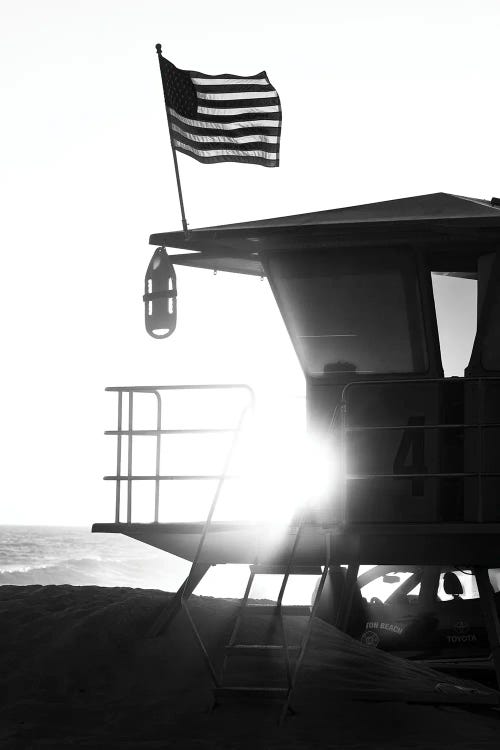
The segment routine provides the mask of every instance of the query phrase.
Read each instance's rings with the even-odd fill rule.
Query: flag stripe
[[[248,94],[248,90],[240,92],[225,92],[227,91],[213,93],[211,92],[207,93],[198,89],[197,94],[199,100],[218,101],[224,101],[230,104],[234,101],[241,103],[241,99],[250,102],[255,101],[260,103],[264,99],[272,98],[274,100],[274,104],[277,100],[275,90],[253,92],[250,98]]]
[[[196,88],[198,92],[209,93],[229,93],[250,92],[254,93],[268,91],[276,93],[272,85],[264,82],[259,83],[247,84],[231,84],[229,83],[225,85],[206,85],[196,84]]]
[[[177,122],[177,118],[171,117],[171,127],[179,132],[184,132],[189,134],[220,137],[222,133],[227,133],[227,137],[252,136],[275,136],[279,137],[279,127],[267,127],[268,122],[263,126],[257,126],[246,127],[245,123],[243,127],[239,127],[237,122],[230,125],[222,125],[217,123],[213,123],[213,127],[208,127],[208,123],[203,123],[198,126],[188,125],[185,123]]]
[[[176,147],[176,150],[187,155],[201,163],[206,164],[211,164],[227,162],[231,162],[253,164],[269,167],[275,167],[279,166],[279,160],[274,160],[264,159],[260,157],[236,156],[220,156],[202,157],[197,154],[186,151],[181,147]]]
[[[252,99],[248,98],[243,100],[236,100],[232,99],[228,100],[213,100],[205,101],[198,97],[198,113],[208,108],[216,110],[216,115],[220,109],[222,114],[227,114],[227,110],[234,114],[254,111],[273,112],[279,112],[279,101],[275,95],[271,98],[260,99],[262,98]]]
[[[221,74],[213,76],[194,71],[188,71],[191,78],[195,85],[204,83],[210,81],[214,83],[223,85],[232,81],[242,84],[253,84],[258,83],[261,81],[265,84],[269,83],[265,71],[262,72],[253,76],[239,76],[231,74]]]
[[[277,144],[279,139],[277,135],[262,136],[260,132],[258,138],[253,135],[241,135],[239,131],[228,133],[220,131],[214,135],[209,135],[205,132],[199,134],[187,133],[176,125],[172,124],[172,130],[177,134],[187,138],[190,142],[199,143],[217,142],[238,143],[259,142]]]
[[[201,156],[219,156],[224,154],[238,156],[258,156],[262,158],[275,159],[276,157],[275,152],[271,153],[266,152],[264,149],[243,149],[245,148],[237,149],[228,149],[224,148],[214,149],[202,149],[185,144],[178,144],[185,149],[197,153]]]
[[[276,154],[278,146],[277,139],[272,142],[263,141],[260,139],[250,138],[247,140],[220,138],[216,140],[212,139],[207,140],[199,136],[194,136],[188,137],[185,135],[174,132],[173,136],[175,143],[179,142],[189,147],[204,150],[214,150],[218,151],[222,149],[248,151],[260,150]]]
[[[265,107],[260,106],[238,107],[227,107],[227,102],[222,102],[220,107],[215,103],[209,107],[198,106],[198,113],[209,115],[218,115],[219,113],[223,115],[230,116],[246,114],[260,115],[260,113],[264,114],[268,113],[279,112],[280,108],[278,104]]]
[[[178,144],[175,149],[204,163],[217,163],[229,161],[247,163],[255,163],[267,166],[278,166],[278,160],[275,155],[266,154],[262,152],[243,152],[222,150],[219,152],[203,152],[198,149],[194,149],[182,144]]]
[[[195,122],[199,121],[200,124],[204,122],[212,123],[216,120],[221,124],[227,125],[227,124],[244,122],[251,123],[257,120],[261,121],[266,120],[272,121],[273,124],[280,121],[280,117],[276,113],[263,111],[256,114],[254,113],[247,112],[239,114],[227,115],[216,113],[216,118],[212,115],[203,114],[198,112],[196,116],[196,120],[191,120],[191,122]],[[181,117],[181,115],[176,116]]]
[[[260,114],[258,119],[252,118],[248,119],[245,117],[232,117],[228,123],[228,117],[217,117],[217,121],[213,118],[207,118],[206,120],[185,118],[170,108],[168,109],[172,121],[177,121],[181,124],[192,127],[201,128],[209,128],[229,130],[251,127],[258,128],[268,128],[279,129],[280,123],[275,114],[270,118],[263,118]]]

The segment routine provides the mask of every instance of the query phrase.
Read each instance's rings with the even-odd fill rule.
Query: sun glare
[[[338,472],[336,456],[331,447],[297,429],[276,429],[272,424],[260,422],[254,425],[243,438],[235,461],[239,478],[231,489],[231,502],[225,502],[217,517],[221,520],[244,520],[254,522],[287,523],[304,507],[317,504],[327,499],[334,489]]]

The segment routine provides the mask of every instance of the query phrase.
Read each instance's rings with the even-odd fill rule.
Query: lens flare
[[[218,518],[222,520],[233,520],[258,521],[274,523],[287,523],[305,507],[323,505],[333,498],[338,472],[336,449],[325,441],[292,431],[277,430],[262,425],[249,431],[242,441],[236,462],[239,479],[231,489],[231,499],[223,502]]]

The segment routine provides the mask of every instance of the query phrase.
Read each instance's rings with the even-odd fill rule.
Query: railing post
[[[122,433],[122,391],[118,391],[118,398],[117,433],[117,451],[116,474],[117,478],[116,483],[115,518],[115,523],[120,523],[120,508],[121,486],[121,481],[119,478],[121,474]]]
[[[477,522],[483,522],[484,515],[483,508],[483,484],[482,480],[483,464],[483,433],[484,415],[485,411],[484,406],[484,381],[480,378],[478,381],[478,463],[477,489],[478,493],[477,500]]]
[[[128,450],[127,473],[127,523],[131,524],[132,512],[132,459],[133,419],[133,391],[129,390],[128,409]]]
[[[340,413],[341,411],[340,428],[340,479],[341,483],[340,506],[340,522],[345,523],[347,519],[347,437],[346,433],[347,421],[347,403],[345,395],[343,393],[342,398]]]
[[[157,401],[157,420],[156,457],[156,463],[155,468],[156,472],[155,487],[154,523],[158,523],[159,519],[159,512],[160,472],[161,450],[161,440],[162,418],[162,403],[161,396],[158,391],[154,391]]]

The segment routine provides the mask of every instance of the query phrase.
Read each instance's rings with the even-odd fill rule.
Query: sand
[[[218,750],[257,748],[301,750],[321,748],[468,748],[498,748],[500,744],[500,711],[484,706],[446,705],[441,701],[454,700],[453,691],[476,700],[499,698],[492,690],[446,676],[360,644],[321,621],[317,620],[293,702],[296,713],[279,726],[277,705],[222,703],[214,709],[211,678],[182,613],[168,632],[155,639],[146,638],[147,629],[171,596],[162,592],[137,589],[59,586],[0,586],[0,748],[185,748]],[[220,665],[237,606],[233,601],[193,596],[191,610],[216,665]],[[264,666],[248,658],[246,665],[232,664],[233,675],[243,672],[249,682],[262,677]],[[253,643],[263,635],[261,620],[250,618],[241,638]],[[295,617],[289,627],[290,642],[300,637],[305,622]]]

